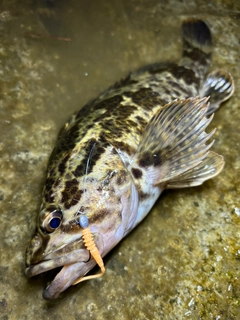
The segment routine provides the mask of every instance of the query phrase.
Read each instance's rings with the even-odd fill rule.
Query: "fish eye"
[[[61,218],[59,217],[53,217],[49,222],[49,226],[51,229],[55,229],[59,227],[61,222]]]
[[[61,224],[63,216],[62,210],[59,208],[55,206],[50,206],[46,208],[41,212],[42,222],[42,229],[47,232],[50,233],[55,231]]]

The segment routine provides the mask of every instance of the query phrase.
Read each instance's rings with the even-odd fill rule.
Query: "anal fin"
[[[210,105],[208,110],[207,115],[214,113],[220,106],[221,102],[225,101],[231,97],[234,91],[234,81],[231,75],[231,74],[224,70],[218,70],[211,72],[207,77],[200,92],[200,96],[201,98],[210,96]]]
[[[223,157],[217,154],[210,150],[206,158],[195,167],[185,172],[169,182],[166,188],[169,189],[181,188],[197,186],[201,185],[203,182],[214,177],[215,176],[219,173],[220,173],[224,165],[224,161]]]

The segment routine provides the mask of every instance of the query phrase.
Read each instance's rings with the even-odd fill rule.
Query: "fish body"
[[[149,66],[139,70],[118,83],[89,103],[73,116],[61,131],[50,159],[36,231],[27,249],[26,260],[26,275],[30,277],[58,267],[63,267],[48,287],[43,291],[44,299],[53,299],[70,286],[74,284],[93,268],[96,263],[85,246],[79,218],[85,215],[89,223],[89,229],[102,258],[146,216],[164,189],[169,188],[178,188],[199,185],[218,174],[222,170],[224,163],[223,157],[209,150],[213,143],[207,143],[215,131],[207,134],[205,130],[212,118],[211,114],[218,109],[221,102],[227,99],[233,94],[234,88],[233,80],[230,74],[222,70],[213,71],[205,78],[211,56],[211,33],[204,22],[192,19],[184,22],[182,27],[183,37],[183,55],[179,63],[161,63]],[[210,105],[207,101],[210,95]]]

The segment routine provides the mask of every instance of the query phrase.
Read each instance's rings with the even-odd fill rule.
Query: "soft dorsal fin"
[[[204,131],[211,121],[213,117],[207,118],[206,115],[208,108],[207,98],[200,99],[198,98],[190,98],[182,100],[176,100],[166,105],[155,114],[147,126],[144,133],[135,155],[130,164],[132,172],[138,170],[142,170],[144,174],[144,178],[151,184],[155,185],[163,183],[170,186],[173,180],[172,186],[177,184],[176,182],[178,178],[184,180],[194,179],[195,172],[193,168],[198,169],[198,175],[201,175],[200,168],[203,172],[201,173],[207,178],[202,180],[203,181],[210,178],[220,171],[223,165],[223,160],[221,156],[218,160],[212,161],[213,158],[212,153],[210,157],[212,167],[211,172],[207,173],[205,167],[200,165],[204,159],[208,157],[208,152],[214,141],[207,145],[206,143],[212,136],[215,131],[215,129],[208,134]]]

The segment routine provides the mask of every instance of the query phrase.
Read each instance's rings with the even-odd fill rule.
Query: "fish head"
[[[53,178],[51,191],[45,186],[43,194],[43,200],[38,217],[36,230],[28,246],[26,253],[26,274],[28,278],[56,268],[61,267],[60,271],[43,293],[44,299],[54,299],[63,291],[76,282],[93,268],[96,263],[87,249],[83,241],[82,233],[82,229],[79,223],[79,219],[82,214],[87,216],[89,223],[89,228],[93,236],[94,242],[99,252],[102,257],[110,251],[123,237],[129,221],[128,213],[134,211],[130,209],[131,205],[132,185],[131,176],[118,155],[106,157],[103,162],[99,161],[91,172],[78,178],[73,178],[68,171],[68,179],[62,178],[60,184],[54,189],[54,180]],[[72,195],[71,202],[66,194]],[[55,200],[51,202],[45,201],[50,198]],[[52,197],[46,196],[50,192]],[[81,194],[81,197],[77,197],[77,195]],[[69,190],[65,189],[69,186]],[[76,197],[77,201],[73,201]]]
[[[83,241],[81,229],[77,222],[74,223],[65,221],[63,219],[64,212],[57,206],[51,205],[40,211],[39,218],[39,223],[26,251],[26,276],[31,277],[56,268],[61,267],[61,269],[54,279],[43,292],[43,297],[46,299],[52,299],[57,298],[60,293],[65,290],[94,267],[95,261],[91,258],[91,254],[86,248]],[[95,243],[101,252],[103,248],[103,239],[101,235],[97,232],[93,233]],[[59,222],[62,226],[58,226]]]

